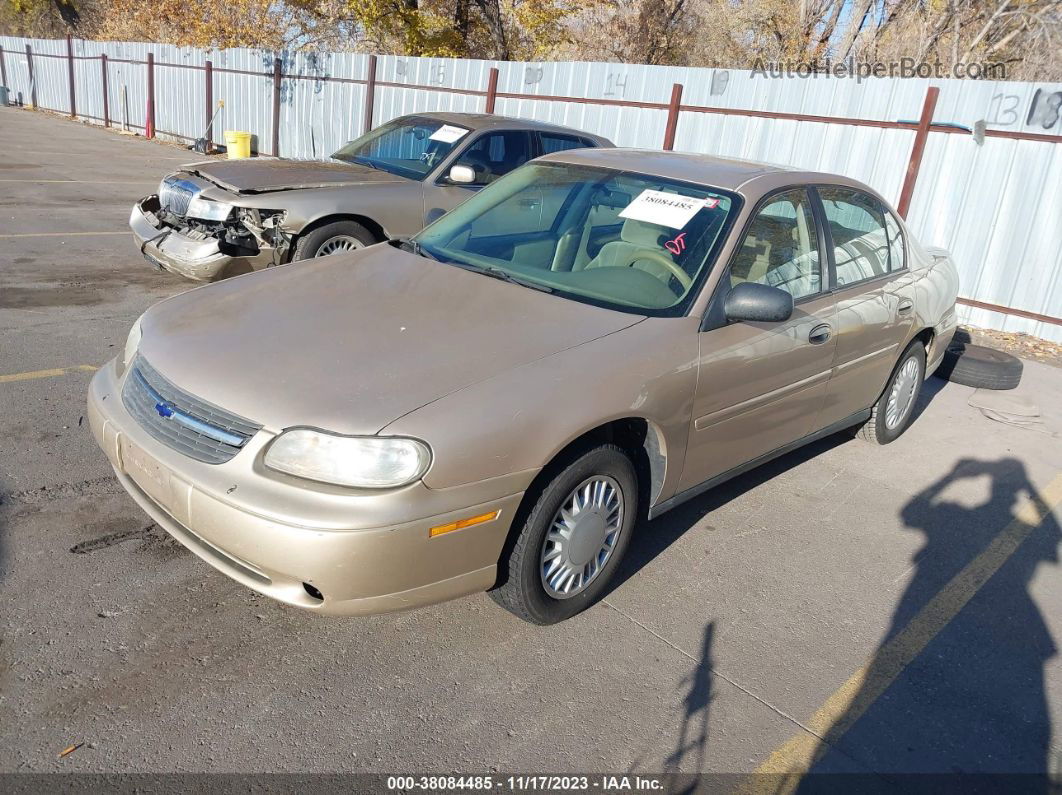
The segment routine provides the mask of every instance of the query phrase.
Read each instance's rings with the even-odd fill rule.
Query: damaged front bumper
[[[263,247],[258,254],[251,256],[236,256],[224,253],[220,239],[191,228],[177,228],[164,223],[159,216],[160,206],[158,196],[153,194],[136,203],[132,210],[129,223],[136,242],[146,260],[153,265],[197,281],[211,281],[224,276],[232,263],[240,263],[253,270],[272,263],[276,253],[274,249]]]

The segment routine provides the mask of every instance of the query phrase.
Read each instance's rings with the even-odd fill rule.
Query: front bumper
[[[109,459],[121,484],[146,513],[162,528],[206,562],[246,586],[282,602],[328,614],[381,613],[435,603],[490,588],[495,582],[497,564],[510,525],[533,471],[440,491],[418,483],[394,491],[374,493],[302,485],[262,467],[262,452],[275,433],[260,430],[232,460],[216,465],[197,462],[155,440],[129,415],[121,401],[121,381],[113,361],[102,367],[92,379],[88,399],[88,419],[94,436]],[[429,528],[497,509],[502,513],[493,521],[431,538]]]
[[[162,224],[152,209],[158,202],[157,195],[151,195],[136,203],[131,212],[129,223],[136,243],[147,260],[154,265],[194,280],[206,282],[219,278],[233,262],[245,263],[253,269],[269,263],[273,257],[273,249],[266,249],[252,257],[236,257],[223,253],[216,238],[204,237]]]

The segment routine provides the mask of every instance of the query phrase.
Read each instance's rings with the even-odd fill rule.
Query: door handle
[[[899,304],[897,308],[898,313],[903,314],[910,312],[913,308],[913,301],[909,299],[903,299]]]
[[[828,341],[832,335],[831,325],[823,323],[813,328],[809,334],[808,340],[812,344],[822,344]]]

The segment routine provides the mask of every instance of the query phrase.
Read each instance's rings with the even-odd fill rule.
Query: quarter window
[[[904,239],[899,224],[893,215],[889,212],[885,212],[885,225],[888,238],[890,271],[897,271],[906,268]]]
[[[732,286],[744,282],[754,282],[774,286],[787,291],[797,299],[818,293],[821,289],[821,261],[814,218],[806,191],[795,189],[774,196],[760,209],[750,226],[732,264],[730,276]]]
[[[845,286],[889,273],[889,244],[885,228],[885,216],[881,203],[867,194],[848,188],[827,186],[818,188],[833,241],[837,282],[838,286]]]

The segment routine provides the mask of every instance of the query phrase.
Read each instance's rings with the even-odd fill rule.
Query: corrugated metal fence
[[[526,63],[332,53],[270,52],[244,49],[206,50],[158,44],[0,38],[0,79],[28,103],[88,120],[187,141],[203,136],[210,114],[224,101],[212,137],[219,140],[223,129],[249,130],[256,136],[258,151],[290,157],[322,158],[369,127],[407,113],[430,110],[483,111],[551,121],[602,134],[622,146],[676,149],[779,163],[848,175],[867,182],[898,205],[923,243],[949,248],[960,267],[966,323],[1062,340],[1062,85],[907,78],[769,77],[749,71],[595,63]]]

